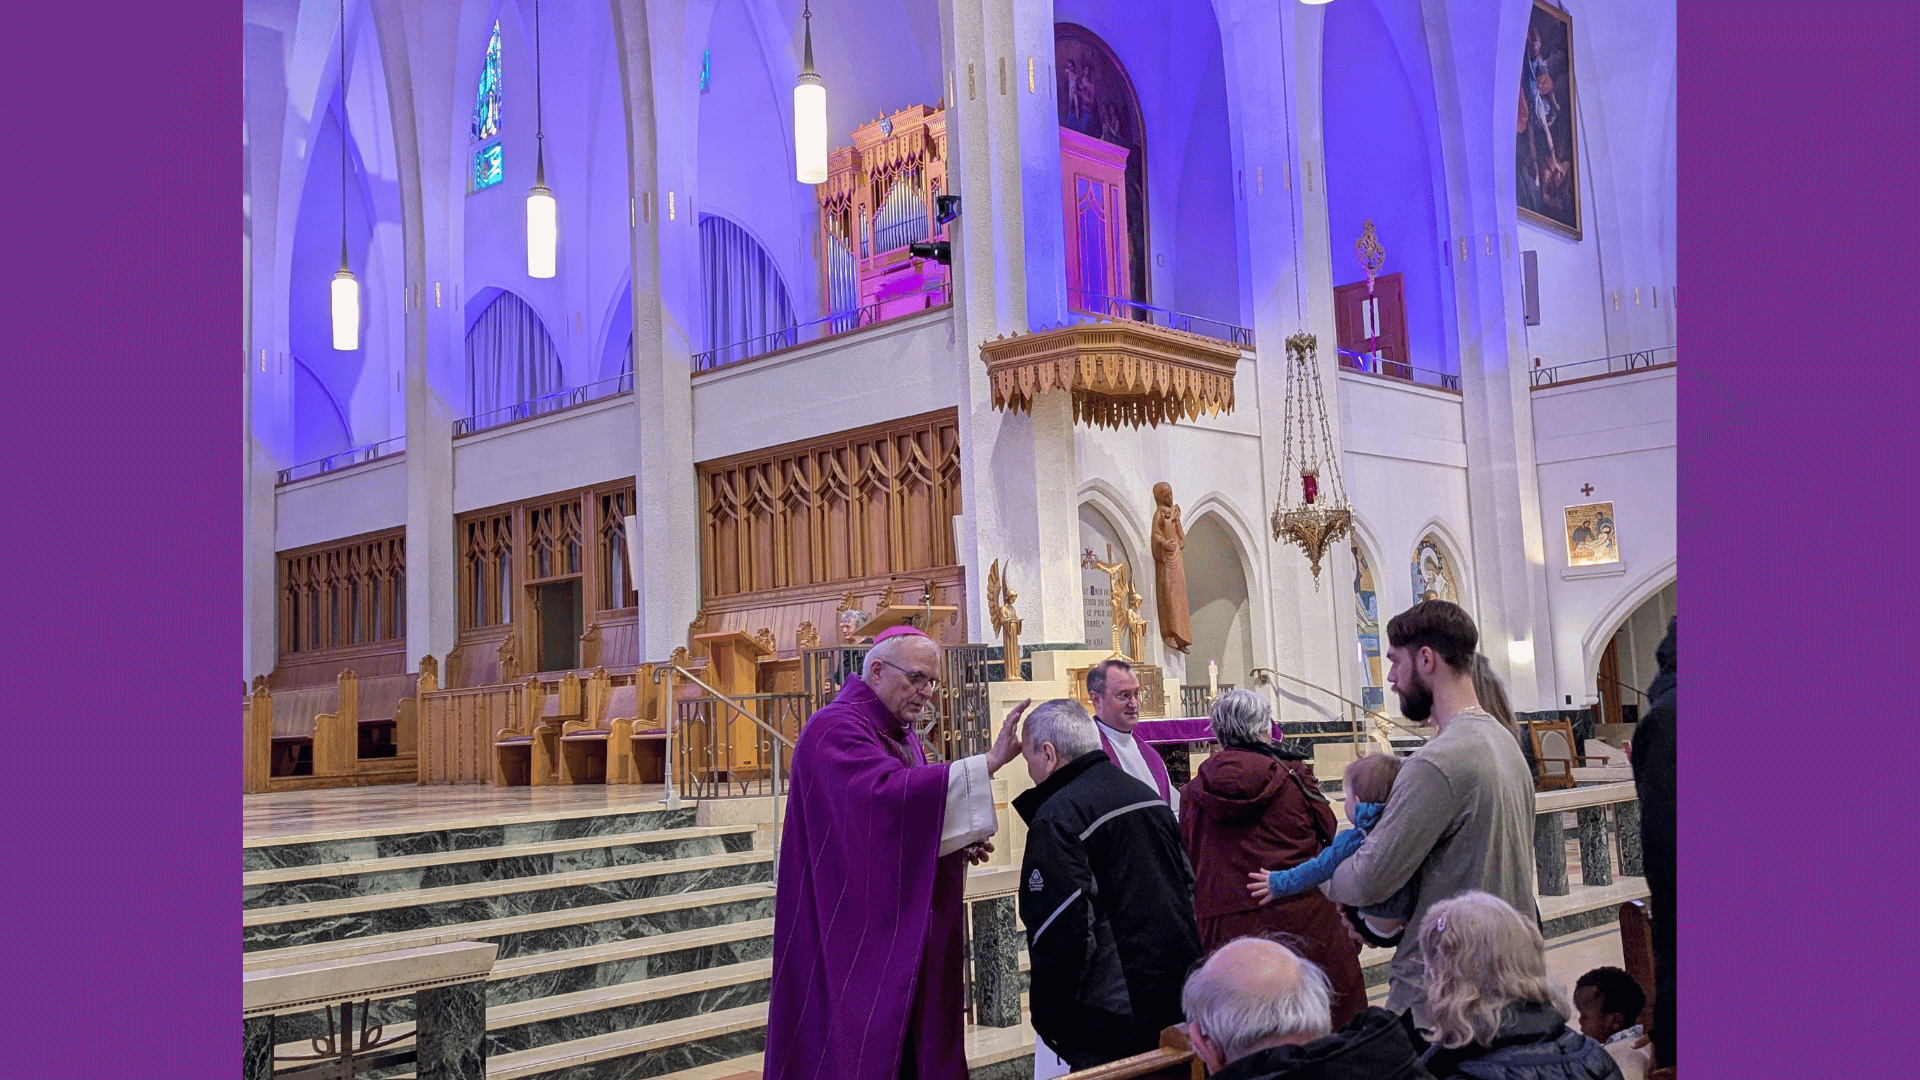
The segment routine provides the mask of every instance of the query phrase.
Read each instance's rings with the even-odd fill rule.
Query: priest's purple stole
[[[1136,734],[1135,745],[1154,780],[1154,784],[1162,800],[1170,803],[1171,784],[1164,762],[1155,748],[1139,739]],[[1104,752],[1115,765],[1126,771],[1105,729],[1096,722],[1096,730],[1099,735]]]
[[[795,748],[780,857],[764,1077],[768,1080],[889,1080],[908,1075],[924,1080],[966,1080],[963,1036],[963,854],[937,857],[945,810],[948,765],[928,763],[916,734],[900,725],[858,676],[849,678],[836,699],[810,717]],[[897,758],[883,732],[906,744],[916,764],[910,767]]]

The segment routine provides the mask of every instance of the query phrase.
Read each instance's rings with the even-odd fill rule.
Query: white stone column
[[[297,13],[249,11],[244,31],[245,77],[243,145],[247,163],[244,249],[246,264],[243,339],[243,465],[246,499],[243,523],[244,568],[243,669],[247,679],[269,673],[277,664],[277,601],[276,486],[278,470],[294,465],[285,276],[279,269],[289,252],[298,211],[299,171],[305,131],[291,131],[290,72],[294,67]]]
[[[1502,75],[1511,58],[1521,54],[1524,27],[1510,18],[1501,26],[1495,12],[1450,10],[1438,0],[1422,0],[1434,76],[1451,243],[1448,258],[1454,280],[1467,455],[1473,597],[1463,597],[1481,630],[1481,650],[1505,677],[1514,708],[1519,712],[1563,707],[1554,695],[1553,646],[1546,582],[1546,548],[1538,489],[1515,228],[1511,127],[1490,118],[1511,114],[1517,74]],[[1531,642],[1532,661],[1512,661],[1508,646],[1515,641]],[[1497,43],[1489,56],[1484,41],[1491,36]]]
[[[1255,599],[1265,618],[1255,620],[1255,654],[1278,671],[1340,691],[1353,641],[1351,571],[1342,540],[1323,558],[1317,587],[1305,553],[1295,544],[1272,540],[1265,521],[1284,482],[1287,338],[1303,330],[1317,335],[1320,379],[1336,461],[1342,454],[1323,162],[1320,121],[1321,10],[1292,3],[1231,2],[1221,4],[1221,31],[1236,141],[1235,192],[1244,212],[1247,266],[1257,353],[1253,363],[1261,433],[1259,469],[1265,501],[1260,527],[1267,542],[1254,560],[1263,565],[1266,591]],[[1347,719],[1350,710],[1330,696],[1282,682],[1280,716],[1289,719]]]
[[[636,0],[609,0],[628,132],[632,235],[635,461],[638,565],[633,569],[639,608],[640,656],[660,660],[686,641],[687,626],[699,609],[700,587],[698,503],[693,460],[690,326],[697,312],[699,265],[696,228],[680,197],[693,170],[697,112],[683,101],[677,50],[667,49],[655,56],[653,41],[678,41],[685,14],[678,5]],[[668,194],[675,194],[674,219],[668,219]]]
[[[386,76],[398,165],[405,286],[413,295],[405,305],[404,368],[407,449],[406,580],[406,662],[410,669],[428,654],[442,661],[458,640],[458,601],[453,492],[452,427],[464,401],[462,281],[464,173],[455,167],[455,135],[467,114],[454,82],[461,13],[460,6],[404,4],[399,0],[370,0]]]
[[[950,186],[962,199],[962,215],[954,228],[955,330],[959,343],[960,449],[965,461],[958,546],[966,571],[974,637],[989,623],[985,591],[986,570],[997,558],[1019,594],[1025,641],[1076,642],[1084,632],[1078,568],[1077,457],[1069,401],[1064,393],[1043,395],[1031,415],[996,411],[979,350],[985,340],[1029,331],[1032,317],[1058,319],[1064,312],[1064,240],[1054,234],[1060,217],[1057,111],[1052,88],[1052,4],[1046,0],[943,0],[943,47],[949,69],[948,125]],[[1034,90],[1027,90],[1027,56],[1034,57]]]

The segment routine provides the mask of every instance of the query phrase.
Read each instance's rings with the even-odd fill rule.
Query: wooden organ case
[[[852,132],[852,146],[835,149],[829,156],[827,181],[817,187],[828,315],[847,316],[830,327],[836,332],[947,303],[948,267],[930,259],[914,259],[909,253],[909,244],[947,238],[946,227],[936,223],[936,197],[949,191],[944,102],[932,107],[917,105],[866,123]]]

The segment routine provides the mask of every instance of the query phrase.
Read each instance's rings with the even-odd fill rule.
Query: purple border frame
[[[8,1076],[232,1076],[241,1064],[238,873],[240,740],[235,725],[241,635],[240,270],[241,153],[240,4],[193,1],[66,14],[60,6],[7,4],[8,172],[19,186],[0,206],[7,242],[0,501],[11,513],[0,535],[0,648],[13,688],[3,697],[12,739],[5,799],[3,1017]]]
[[[0,204],[11,246],[3,389],[15,406],[0,426],[0,491],[14,518],[0,534],[0,650],[18,687],[4,698],[18,762],[0,791],[6,805],[5,1023],[11,1073],[228,1076],[239,1060],[236,904],[239,744],[230,727],[242,600],[236,251],[241,40],[232,3],[190,2],[81,20],[12,5],[6,73],[19,196]],[[1913,521],[1915,364],[1897,351],[1913,338],[1914,152],[1896,73],[1917,68],[1915,4],[1690,0],[1679,5],[1682,187],[1679,244],[1689,295],[1680,517],[1690,605],[1689,684],[1704,687],[1681,730],[1689,772],[1681,795],[1683,1002],[1689,1073],[1775,1077],[1898,1073],[1912,1054],[1897,1042],[1864,1037],[1869,1016],[1912,1016],[1915,993],[1899,959],[1869,960],[1869,947],[1897,948],[1912,880],[1907,846],[1877,841],[1914,821],[1914,784],[1891,779],[1898,742],[1859,729],[1886,784],[1856,784],[1859,755],[1821,755],[1850,719],[1901,713],[1874,704],[1872,614],[1912,595],[1911,577],[1882,555],[1897,596],[1872,600],[1852,551],[1882,552]],[[1787,556],[1754,557],[1750,525],[1762,507],[1780,523],[1839,522]],[[194,582],[192,611],[177,609],[181,580]],[[1773,673],[1805,671],[1804,691]]]

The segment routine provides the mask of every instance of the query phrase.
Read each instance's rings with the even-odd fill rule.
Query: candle
[[[1217,682],[1218,668],[1217,661],[1210,660],[1208,669],[1209,681],[1209,692],[1210,696],[1217,696]]]

